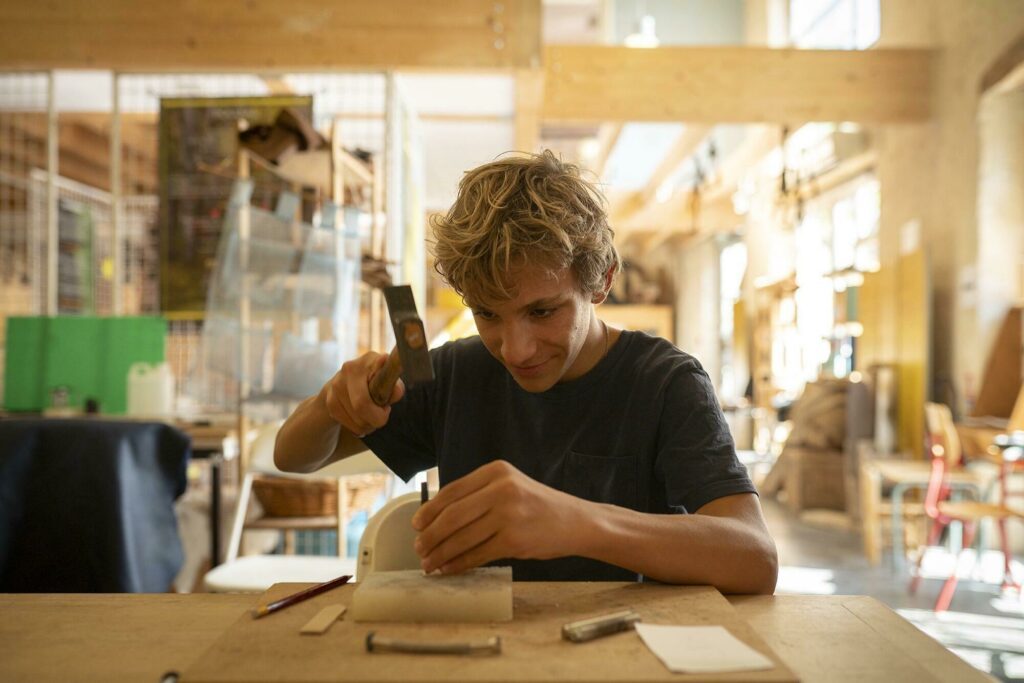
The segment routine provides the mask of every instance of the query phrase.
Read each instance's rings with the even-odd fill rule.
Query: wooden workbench
[[[123,681],[157,682],[166,671],[187,671],[254,603],[253,595],[173,594],[139,595],[4,595],[0,595],[0,679],[6,682]],[[746,596],[728,598],[737,612],[802,681],[990,681],[984,676],[873,598],[854,596]]]

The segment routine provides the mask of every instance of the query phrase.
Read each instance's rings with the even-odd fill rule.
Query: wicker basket
[[[301,480],[282,478],[268,478],[253,480],[253,492],[268,517],[311,517],[336,515],[338,511],[338,497],[337,482],[328,480]]]

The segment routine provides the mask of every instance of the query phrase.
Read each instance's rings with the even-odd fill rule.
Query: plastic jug
[[[139,362],[130,366],[127,378],[126,394],[127,414],[139,416],[168,416],[173,413],[174,379],[169,366],[166,362],[155,364]]]

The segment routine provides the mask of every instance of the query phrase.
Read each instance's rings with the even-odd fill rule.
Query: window
[[[862,330],[857,313],[857,289],[863,281],[863,273],[877,271],[879,267],[878,228],[880,205],[879,183],[873,174],[868,173],[808,202],[803,219],[796,229],[797,244],[796,277],[799,288],[796,294],[798,344],[801,350],[799,369],[802,381],[811,381],[821,374],[843,377],[852,371],[857,338]]]
[[[794,46],[802,48],[835,49],[866,49],[878,41],[880,34],[880,0],[789,0],[789,37]]]
[[[723,399],[736,401],[744,395],[745,386],[739,386],[738,376],[740,369],[736,366],[740,363],[746,371],[746,360],[734,357],[734,334],[735,328],[734,311],[735,303],[742,297],[742,285],[747,265],[747,245],[741,241],[734,241],[722,248],[720,255],[720,335],[721,365],[720,392]]]

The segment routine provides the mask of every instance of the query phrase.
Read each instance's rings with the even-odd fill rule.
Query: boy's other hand
[[[419,533],[414,547],[422,559],[421,566],[428,573],[437,569],[446,574],[459,573],[501,558],[549,559],[573,554],[573,529],[578,529],[579,517],[586,502],[531,479],[506,461],[498,460],[487,464],[442,488],[434,498],[420,507],[411,521]]]

